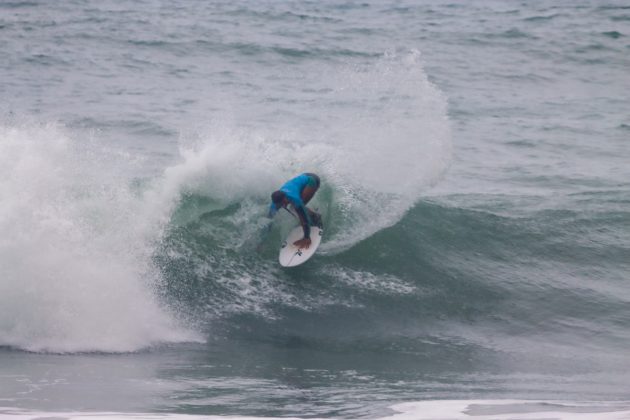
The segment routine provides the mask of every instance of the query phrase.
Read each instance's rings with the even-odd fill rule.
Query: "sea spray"
[[[396,223],[421,196],[422,192],[439,180],[448,167],[451,157],[451,137],[446,98],[426,77],[418,51],[386,53],[375,63],[327,63],[301,74],[298,80],[305,86],[320,86],[317,90],[307,90],[300,100],[310,104],[308,113],[299,117],[307,122],[300,127],[294,125],[295,112],[281,116],[263,126],[250,122],[236,128],[234,117],[217,117],[206,129],[193,134],[194,140],[182,138],[181,162],[166,170],[163,185],[172,197],[182,193],[203,196],[224,207],[231,204],[253,201],[261,206],[250,215],[251,224],[263,213],[271,192],[288,179],[302,172],[318,172],[323,186],[310,205],[323,213],[327,222],[327,234],[320,252],[324,254],[341,252],[382,229]],[[315,79],[321,74],[327,74],[325,81]]]
[[[89,351],[117,352],[132,351],[163,342],[198,340],[196,335],[177,325],[174,316],[157,301],[153,288],[159,273],[152,269],[149,257],[155,237],[159,232],[140,229],[147,227],[143,201],[131,190],[129,181],[117,167],[123,157],[110,150],[98,147],[94,141],[76,139],[57,124],[0,126],[0,194],[2,201],[0,216],[0,306],[0,344],[35,351],[66,352]]]

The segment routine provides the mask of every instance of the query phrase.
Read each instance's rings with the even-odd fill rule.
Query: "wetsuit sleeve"
[[[303,205],[301,206],[295,206],[295,209],[298,216],[304,232],[304,237],[310,239],[310,221],[305,209]]]

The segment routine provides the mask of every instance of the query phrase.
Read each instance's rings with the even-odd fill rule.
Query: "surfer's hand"
[[[294,245],[299,248],[309,249],[311,243],[311,239],[309,238],[303,238],[299,240],[295,242],[294,241]]]

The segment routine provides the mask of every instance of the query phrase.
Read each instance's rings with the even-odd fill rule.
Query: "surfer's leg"
[[[311,225],[314,226],[318,227],[322,230],[323,226],[321,215],[319,213],[308,208],[306,208],[311,222]]]

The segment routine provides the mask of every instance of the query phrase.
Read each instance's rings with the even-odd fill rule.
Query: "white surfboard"
[[[311,243],[309,248],[298,248],[293,243],[304,237],[303,236],[303,230],[301,226],[298,226],[291,231],[287,237],[282,243],[279,255],[279,261],[282,266],[287,267],[293,267],[301,264],[305,262],[314,255],[321,241],[323,234],[323,230],[317,227],[311,227],[310,232]]]

